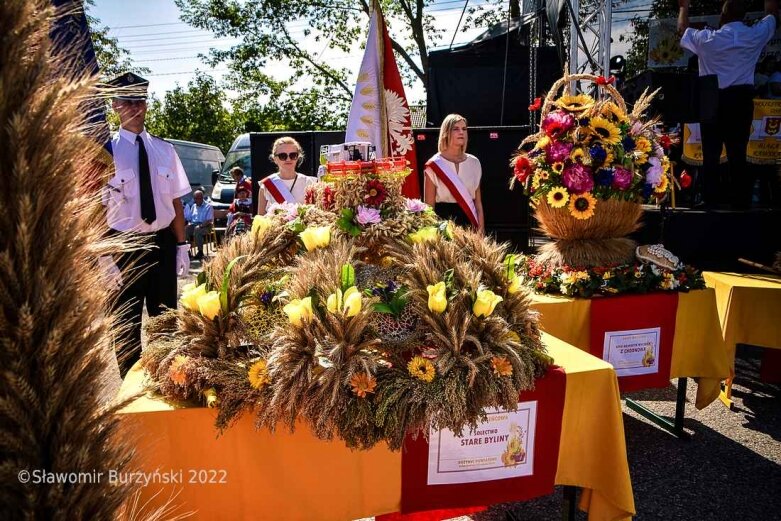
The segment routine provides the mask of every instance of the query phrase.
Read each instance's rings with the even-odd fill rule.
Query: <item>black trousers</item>
[[[717,105],[710,116],[701,121],[701,132],[703,151],[703,199],[709,206],[716,203],[720,193],[726,189],[730,195],[730,202],[736,206],[749,206],[751,194],[751,179],[746,167],[746,150],[750,135],[753,116],[753,85],[741,85],[718,90],[718,95],[713,97],[717,100]],[[728,174],[725,187],[720,186],[720,171],[719,160],[723,145],[726,149],[728,164]]]
[[[455,203],[437,202],[434,207],[435,213],[441,218],[445,220],[450,219],[456,224],[467,228],[472,227],[471,221],[459,204]]]
[[[142,348],[141,338],[142,317],[144,302],[149,316],[157,316],[167,308],[175,309],[177,305],[176,239],[169,227],[144,237],[148,249],[139,250],[123,254],[117,260],[117,265],[123,272],[123,284],[117,299],[114,310],[121,322],[117,339],[117,357],[122,378],[140,358]]]

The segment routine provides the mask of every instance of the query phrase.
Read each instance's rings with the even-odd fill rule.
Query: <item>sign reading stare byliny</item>
[[[446,429],[430,432],[428,473],[427,481],[428,485],[469,483],[527,476],[534,474],[534,464],[533,460],[537,413],[537,400],[518,403],[518,409],[513,412],[496,409],[487,412],[487,420],[479,425],[477,429],[462,437],[455,436],[452,431]]]
[[[605,333],[602,359],[613,365],[618,377],[634,375],[653,374],[659,371],[659,363],[660,327],[620,331],[609,331]]]

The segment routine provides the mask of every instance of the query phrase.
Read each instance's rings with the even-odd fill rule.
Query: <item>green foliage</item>
[[[241,129],[232,112],[226,108],[226,97],[224,92],[212,77],[206,74],[197,74],[184,90],[180,85],[167,93],[162,101],[153,98],[148,109],[146,125],[150,132],[163,137],[186,140],[214,145],[226,151],[237,134],[241,133]]]
[[[355,216],[355,211],[351,208],[343,208],[340,213],[340,218],[336,221],[336,225],[343,231],[349,234],[353,237],[357,237],[362,232],[359,226],[355,224],[354,220]]]

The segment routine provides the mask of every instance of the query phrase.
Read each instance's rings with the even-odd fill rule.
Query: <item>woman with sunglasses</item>
[[[309,185],[317,182],[316,178],[296,172],[296,167],[300,165],[303,160],[303,152],[299,143],[291,137],[278,138],[273,144],[270,158],[277,166],[278,172],[267,177],[260,181],[258,199],[258,215],[264,215],[272,204],[296,203],[300,204],[304,202],[306,189]]]
[[[453,220],[456,224],[467,227],[471,226],[480,232],[484,232],[484,218],[480,187],[482,172],[480,161],[474,156],[466,153],[468,133],[466,118],[457,114],[449,114],[441,125],[438,142],[438,152],[427,161],[425,168],[424,201],[432,207],[440,218]]]

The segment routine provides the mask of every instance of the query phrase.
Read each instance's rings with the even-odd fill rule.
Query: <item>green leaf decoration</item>
[[[306,225],[304,223],[300,218],[296,218],[296,219],[292,221],[287,225],[290,230],[294,233],[299,234],[306,229]]]
[[[207,280],[207,275],[205,271],[202,271],[197,275],[196,280],[196,286],[199,286],[203,284],[207,283],[208,279]]]
[[[507,254],[504,260],[505,276],[507,280],[512,280],[515,276],[516,254]]]
[[[355,224],[354,221],[355,213],[353,209],[349,208],[342,209],[340,218],[336,222],[337,226],[342,230],[347,233],[354,237],[360,235],[361,231],[360,227]]]
[[[343,292],[349,288],[355,285],[355,271],[352,265],[347,263],[342,266],[341,271],[341,288]]]
[[[219,296],[220,299],[221,309],[224,314],[228,314],[228,296],[230,277],[231,272],[236,263],[240,260],[247,256],[243,255],[237,257],[230,262],[227,266],[223,275],[222,284]]]
[[[373,308],[374,312],[382,313],[387,314],[391,314],[395,315],[396,313],[394,309],[388,304],[384,303],[374,303]]]

